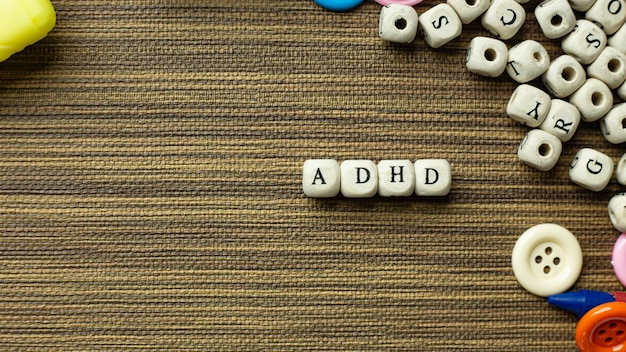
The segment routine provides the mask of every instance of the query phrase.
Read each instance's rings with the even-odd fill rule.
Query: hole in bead
[[[541,53],[537,52],[535,52],[533,53],[533,57],[536,61],[540,61],[542,60],[542,56]]]
[[[545,251],[546,255],[550,255],[552,252],[552,248],[550,247],[546,247],[544,251]]]
[[[560,264],[560,259],[559,257],[555,257],[553,260],[553,263],[555,266]]]
[[[542,257],[540,256],[536,256],[535,261],[537,264],[541,263],[542,261]]]
[[[545,157],[549,156],[551,153],[551,146],[548,144],[544,143],[540,145],[538,149],[538,152],[540,156]],[[551,253],[551,249],[548,247],[546,250],[546,254],[550,255],[548,251],[549,249]]]
[[[551,270],[549,266],[545,266],[543,270],[545,274],[549,274]]]
[[[395,27],[400,30],[404,30],[407,26],[407,22],[406,19],[402,18],[400,18],[395,21]]]
[[[561,73],[562,78],[566,81],[570,82],[576,79],[576,70],[571,67],[567,66],[569,67],[565,67]]]
[[[466,4],[471,7],[474,6],[478,3],[478,0],[466,0]]]
[[[626,118],[624,119],[622,119],[621,124],[623,129],[626,129]],[[626,161],[626,160],[621,162],[623,163],[622,164]]]
[[[612,59],[608,61],[607,67],[609,71],[614,73],[620,71],[621,67],[621,61],[618,59]]]
[[[551,22],[552,26],[559,26],[562,24],[563,20],[563,19],[560,15],[556,14],[551,18]]]
[[[492,61],[496,60],[497,56],[497,54],[495,50],[491,48],[489,48],[484,52],[484,56],[487,61]]]
[[[604,100],[604,96],[602,93],[598,92],[594,92],[591,96],[591,101],[594,106],[599,106],[603,104]]]

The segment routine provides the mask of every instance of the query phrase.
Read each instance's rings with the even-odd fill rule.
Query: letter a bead
[[[561,55],[552,62],[547,70],[542,76],[542,80],[547,89],[555,96],[559,98],[563,98],[569,96],[583,85],[586,79],[586,72],[580,63],[573,57],[569,55]]]
[[[551,99],[549,95],[540,89],[527,84],[521,84],[516,88],[508,102],[506,109],[506,112],[508,116],[522,124],[531,127],[537,127],[544,121],[549,111],[551,103]]]
[[[562,144],[559,138],[545,131],[539,129],[535,129],[528,132],[518,148],[518,158],[524,163],[540,171],[547,171],[553,168],[557,163],[562,151]]]
[[[590,64],[596,59],[607,44],[607,37],[604,31],[595,24],[587,20],[581,19],[576,22],[575,27],[571,33],[564,37],[561,43],[562,50],[566,53],[576,58],[581,64]]]
[[[379,36],[384,40],[392,42],[409,44],[416,38],[418,24],[418,15],[413,7],[405,5],[393,4],[385,5],[381,10],[379,20]]]
[[[511,38],[517,33],[524,23],[526,16],[525,10],[519,3],[514,0],[494,0],[490,6],[481,18],[481,23],[484,28],[502,40],[506,40]]]
[[[536,6],[534,13],[544,35],[550,39],[555,39],[566,35],[574,28],[576,21],[575,15],[567,0],[545,0]]]
[[[377,168],[373,161],[369,160],[345,160],[340,164],[341,176],[341,194],[347,198],[365,198],[374,196],[378,190],[378,177]]]
[[[609,156],[596,150],[589,148],[582,148],[576,155],[570,166],[569,175],[571,181],[583,187],[592,191],[598,192],[604,189],[608,184],[613,173],[613,161]]]
[[[465,0],[447,0],[447,4],[451,6],[455,11],[458,15],[460,19],[463,24],[469,24],[485,12],[489,7],[491,3],[491,0],[473,0],[469,1]]]
[[[585,18],[588,20],[598,24],[604,31],[608,35],[614,34],[624,23],[626,20],[626,5],[624,0],[596,0],[594,4],[585,12]]]
[[[508,50],[505,43],[497,39],[479,36],[472,39],[469,46],[466,59],[466,66],[470,72],[489,77],[496,77],[500,75],[504,72],[507,62],[508,54]]]
[[[595,61],[588,66],[587,71],[589,77],[597,78],[605,83],[609,88],[614,89],[620,86],[626,78],[626,54],[610,46],[606,46]]]
[[[550,110],[546,118],[539,128],[554,135],[559,138],[563,142],[567,142],[572,138],[578,127],[580,125],[581,117],[579,110],[573,105],[565,101],[558,99],[553,99],[550,106]]]
[[[445,3],[440,3],[423,13],[419,18],[419,23],[423,37],[428,45],[433,48],[438,48],[444,45],[460,35],[462,30],[462,24],[460,19],[451,6]]]
[[[613,104],[613,94],[606,84],[599,80],[594,78],[589,78],[577,91],[570,96],[569,101],[579,109],[583,121],[590,122],[596,121],[606,114],[611,108]]]
[[[602,119],[600,125],[601,130],[606,140],[614,144],[620,144],[626,142],[626,103],[622,103],[614,106]]]
[[[444,159],[422,159],[416,161],[414,164],[416,180],[415,193],[418,196],[446,196],[450,192],[451,186],[451,168],[449,162]]]
[[[526,83],[542,75],[548,68],[550,64],[549,56],[545,48],[540,43],[533,40],[525,40],[510,48],[508,54],[508,62],[506,68],[507,72],[511,78],[520,83]]]
[[[409,196],[413,194],[415,185],[415,172],[413,164],[410,160],[381,160],[378,164],[378,171],[379,183],[378,192],[381,197],[399,196]]]
[[[338,162],[333,159],[311,159],[305,161],[303,168],[303,182],[302,180],[304,194],[309,197],[322,198],[334,197],[340,192],[340,168]]]

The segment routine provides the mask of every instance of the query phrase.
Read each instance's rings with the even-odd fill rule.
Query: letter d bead
[[[341,194],[347,198],[363,198],[372,197],[377,193],[379,184],[377,167],[372,160],[345,160],[340,164],[341,174]]]

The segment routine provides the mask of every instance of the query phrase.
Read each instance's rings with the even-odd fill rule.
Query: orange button
[[[580,320],[576,328],[576,342],[580,351],[597,352],[626,352],[626,303],[622,302],[613,302],[600,305],[587,312]]]

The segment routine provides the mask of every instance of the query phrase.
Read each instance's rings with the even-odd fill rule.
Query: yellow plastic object
[[[50,0],[0,0],[0,62],[5,60],[13,54],[22,50],[27,46],[32,44],[44,38],[52,29],[56,22],[56,15]]]

